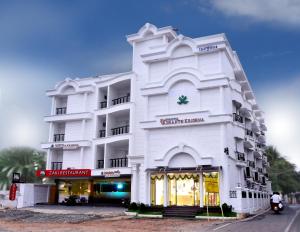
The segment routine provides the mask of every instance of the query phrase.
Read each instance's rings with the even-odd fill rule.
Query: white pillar
[[[164,184],[163,182],[164,186],[163,192],[164,194],[164,205],[165,207],[168,206],[168,179],[166,174],[164,174]]]
[[[47,151],[47,156],[46,169],[49,169],[47,170],[51,169],[51,151],[49,148]]]
[[[48,142],[52,142],[53,141],[53,137],[54,123],[52,122],[50,122],[49,127],[49,133]]]
[[[81,147],[80,150],[80,168],[83,168],[83,164],[84,152],[84,147]]]
[[[81,139],[84,140],[85,131],[86,121],[87,120],[83,119],[81,125]]]
[[[138,164],[132,164],[132,170],[131,187],[131,202],[136,202],[137,204],[138,200],[138,188],[137,190],[138,186]]]
[[[200,198],[200,207],[203,207],[204,206],[203,199],[204,201],[203,188],[203,176],[202,171],[199,175],[199,184]]]
[[[51,112],[51,115],[55,115],[56,113],[56,103],[54,95],[52,98]]]

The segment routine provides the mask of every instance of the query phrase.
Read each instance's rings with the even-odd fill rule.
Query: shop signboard
[[[9,195],[9,200],[14,201],[16,198],[17,185],[14,183],[13,183],[10,188]]]
[[[199,123],[204,122],[204,118],[183,118],[181,119],[177,117],[175,118],[166,118],[160,119],[161,126],[162,125],[173,125],[184,124]]]
[[[79,148],[79,145],[77,144],[52,144],[51,147],[57,149],[62,148],[60,149],[67,150],[75,150]]]
[[[66,169],[62,170],[39,170],[36,172],[36,176],[43,177],[87,177],[91,176],[91,169]]]
[[[120,174],[120,170],[116,170],[112,171],[104,171],[100,173],[106,178],[111,177],[120,177],[121,173]]]
[[[205,186],[206,192],[211,193],[217,193],[219,192],[218,179],[217,177],[205,177]]]

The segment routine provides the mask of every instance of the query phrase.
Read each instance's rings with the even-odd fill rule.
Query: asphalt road
[[[212,231],[223,232],[266,232],[300,232],[300,205],[289,205],[291,206],[286,206],[284,210],[279,214],[275,214],[271,210],[250,220],[244,220],[230,223],[226,223],[226,222],[221,225],[219,225],[212,229]]]

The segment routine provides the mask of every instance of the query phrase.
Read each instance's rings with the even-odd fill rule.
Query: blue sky
[[[41,141],[47,140],[47,125],[43,121],[43,116],[49,114],[50,102],[45,96],[45,90],[53,87],[55,83],[67,77],[84,77],[130,70],[131,60],[131,47],[126,41],[125,35],[135,33],[147,21],[159,27],[170,25],[179,29],[179,33],[191,37],[198,37],[218,33],[226,33],[233,49],[237,51],[255,93],[258,102],[265,111],[269,128],[268,142],[275,145],[281,152],[300,167],[300,158],[298,158],[299,144],[299,125],[300,107],[298,90],[300,86],[300,44],[300,1],[290,0],[246,0],[242,1],[234,0],[219,1],[215,0],[149,1],[123,1],[119,0],[95,1],[65,1],[61,0],[43,1],[0,1],[0,110],[1,114],[0,131],[0,148],[27,144],[38,148]]]

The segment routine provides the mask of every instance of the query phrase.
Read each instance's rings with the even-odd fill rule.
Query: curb
[[[196,219],[205,219],[220,220],[236,220],[239,218],[237,217],[229,217],[213,216],[195,216]]]

